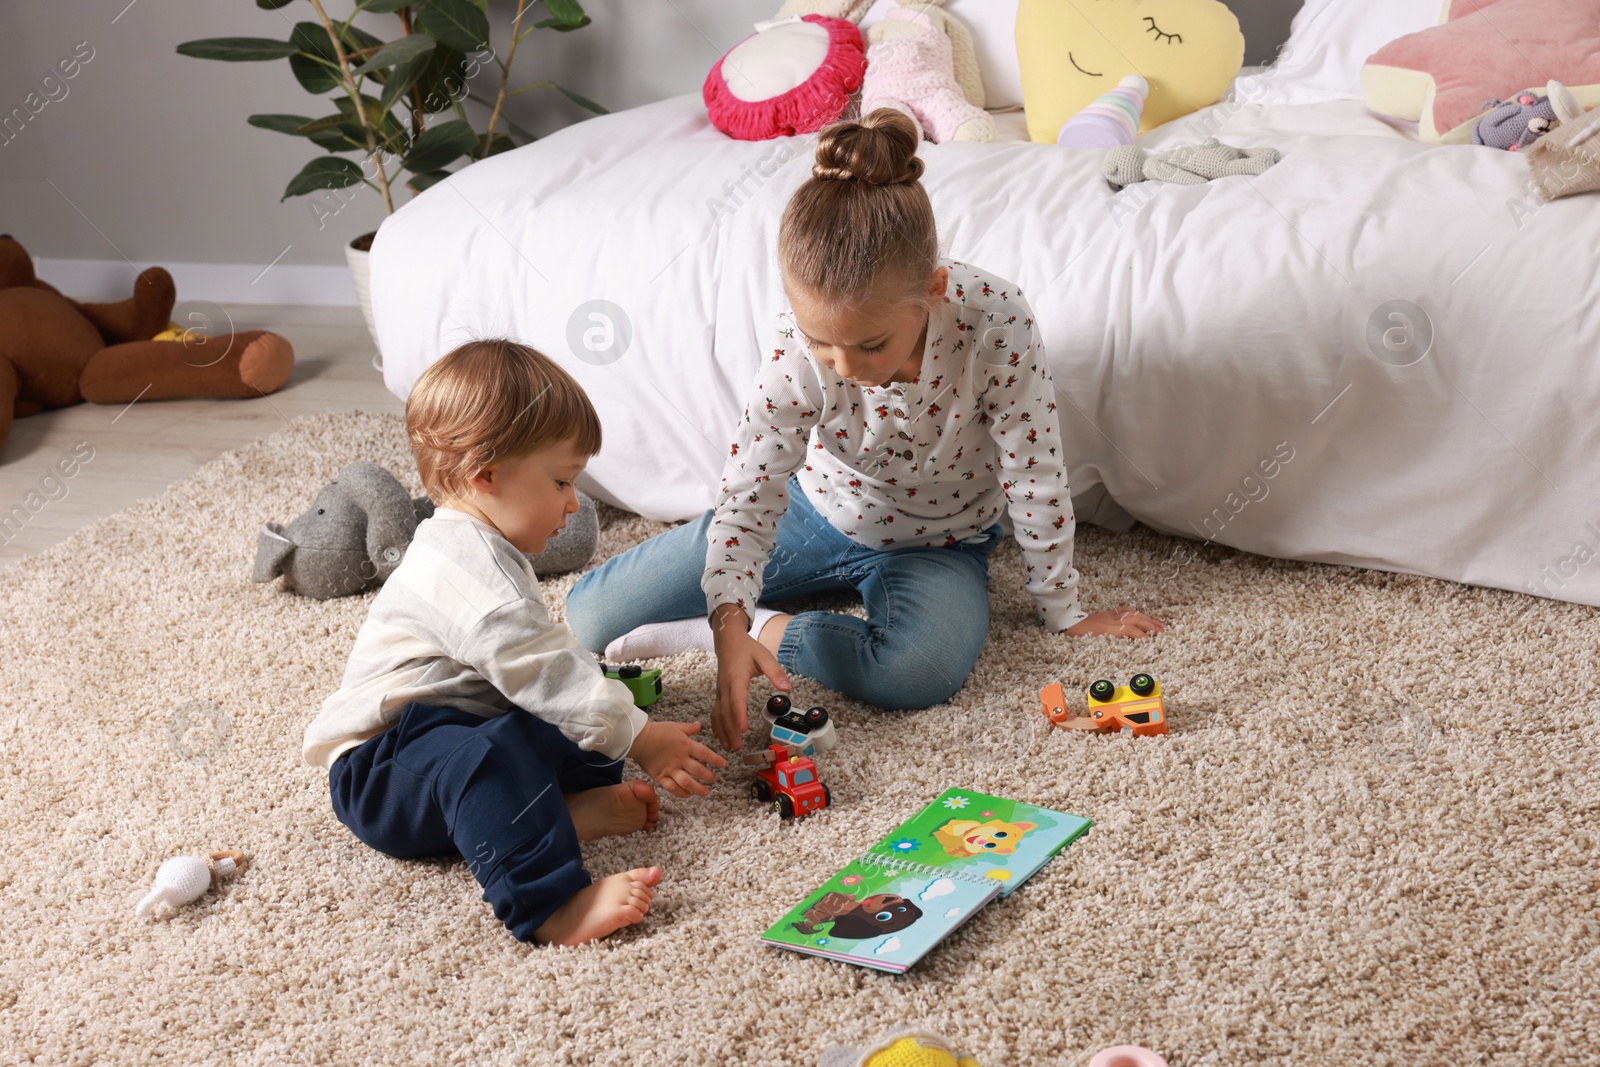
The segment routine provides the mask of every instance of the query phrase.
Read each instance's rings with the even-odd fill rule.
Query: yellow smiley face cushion
[[[1055,143],[1062,124],[1131,74],[1143,75],[1151,89],[1143,110],[1141,132],[1216,102],[1242,68],[1245,42],[1237,17],[1220,0],[1020,0],[1016,21],[1017,46],[1029,136],[1034,142]]]

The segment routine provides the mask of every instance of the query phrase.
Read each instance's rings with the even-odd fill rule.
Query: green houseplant
[[[538,29],[570,32],[591,23],[577,0],[517,0],[503,58],[492,48],[488,0],[357,0],[343,20],[330,16],[326,0],[306,0],[317,18],[294,23],[287,40],[258,37],[224,37],[189,41],[176,46],[179,55],[230,62],[288,61],[293,76],[307,92],[319,97],[331,94],[332,110],[322,116],[253,113],[247,120],[252,126],[305,139],[322,151],[290,178],[282,199],[364,185],[380,195],[387,214],[395,211],[395,185],[402,183],[415,194],[451,175],[451,169],[526,144],[536,138],[504,114],[508,99],[533,89],[553,89],[591,112],[604,113],[603,107],[550,80],[510,87],[511,66],[520,42]],[[373,325],[367,288],[366,256],[375,232],[352,239],[346,250],[370,331]],[[353,23],[359,15],[394,15],[396,32],[387,41]],[[492,63],[498,70],[497,85],[491,97],[469,83]],[[258,8],[277,11],[301,0],[254,0]],[[545,18],[534,17],[535,4],[543,6]]]

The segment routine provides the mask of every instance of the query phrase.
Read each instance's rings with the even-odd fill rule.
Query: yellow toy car
[[[1075,717],[1068,712],[1063,688],[1058,682],[1046,687],[1040,692],[1041,710],[1052,722],[1065,728],[1094,730],[1101,733],[1119,731],[1136,736],[1164,735],[1168,732],[1166,711],[1160,683],[1152,675],[1141,673],[1132,677],[1127,686],[1117,686],[1109,680],[1097,680],[1086,689],[1089,715]]]

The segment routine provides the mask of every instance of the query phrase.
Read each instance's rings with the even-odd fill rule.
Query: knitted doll
[[[158,869],[153,888],[136,906],[136,916],[143,917],[156,907],[176,908],[199,898],[217,880],[243,871],[248,865],[248,859],[241,851],[225,850],[213,853],[207,858],[182,856],[167,860]]]
[[[1279,161],[1282,155],[1275,149],[1267,148],[1245,150],[1222,144],[1215,138],[1209,138],[1202,144],[1151,154],[1131,144],[1108,151],[1103,164],[1103,174],[1113,187],[1119,189],[1133,183],[1149,180],[1191,185],[1199,184],[1222,177],[1240,175],[1259,175]]]
[[[992,118],[969,99],[956,78],[952,42],[943,25],[936,25],[930,13],[936,9],[921,10],[895,5],[868,33],[867,70],[862,90],[861,111],[863,115],[879,107],[892,107],[913,117],[928,140],[938,143],[949,141],[993,141],[996,135]]]
[[[923,14],[951,40],[953,74],[968,102],[978,108],[986,107],[986,96],[978,64],[975,44],[970,32],[964,24],[943,10],[944,0],[916,0],[915,7],[918,13]],[[874,4],[874,0],[785,0],[776,18],[816,14],[858,23],[864,20]]]

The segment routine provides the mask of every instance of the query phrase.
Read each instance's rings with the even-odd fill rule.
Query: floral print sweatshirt
[[[1074,518],[1053,386],[1031,312],[1017,286],[969,265],[947,260],[950,269],[943,302],[931,313],[920,371],[914,382],[859,387],[813,359],[790,314],[780,315],[775,345],[762,363],[729,452],[709,534],[704,588],[709,612],[724,603],[739,603],[748,614],[761,595],[763,570],[774,547],[777,522],[788,506],[790,474],[829,524],[862,545],[886,551],[980,540],[1006,507],[1025,560],[1026,585],[1048,630],[1061,631],[1084,619],[1072,557]]]

